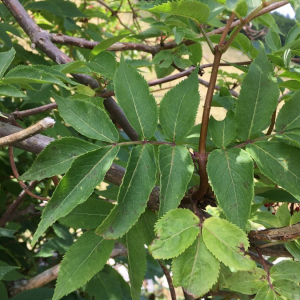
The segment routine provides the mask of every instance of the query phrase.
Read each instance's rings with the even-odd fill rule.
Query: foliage
[[[297,14],[295,23],[288,32],[285,24],[293,23],[270,13],[281,1],[239,0],[189,0],[171,1],[159,0],[134,3],[128,0],[122,2],[51,0],[42,1],[24,0],[2,0],[0,7],[0,175],[0,299],[7,299],[113,299],[136,300],[154,297],[143,287],[144,278],[158,281],[165,273],[173,300],[182,287],[186,297],[212,299],[300,299],[300,229],[300,105],[300,69],[295,63],[300,52],[299,31],[300,10],[297,1],[290,1]],[[263,42],[254,41],[246,26],[251,21],[257,29],[267,26],[268,31]],[[225,61],[221,55],[234,49],[243,52],[248,58],[246,62]],[[207,88],[201,124],[195,124],[200,103],[199,83]],[[164,83],[176,80],[180,81],[166,92],[159,102],[151,86],[160,86],[159,92],[165,89]],[[207,43],[214,58],[212,65],[202,64],[202,45]],[[226,112],[222,121],[211,115],[211,107],[222,107]],[[47,119],[39,120],[49,115],[55,120],[55,126],[41,135],[36,134],[46,129]],[[212,67],[210,82],[202,79],[204,68]],[[128,271],[129,283],[117,272],[120,265]],[[158,78],[148,82],[145,77],[148,71]],[[289,258],[278,263],[271,263],[280,256]],[[132,19],[129,25],[124,21],[127,15]],[[220,69],[230,66],[236,71]],[[256,231],[263,225],[266,230]]]

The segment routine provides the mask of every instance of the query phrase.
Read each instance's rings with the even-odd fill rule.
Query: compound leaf
[[[276,107],[279,95],[279,90],[273,75],[273,69],[272,65],[269,61],[263,47],[261,47],[258,55],[253,61],[243,82],[238,100],[236,104],[236,114],[235,114],[237,129],[237,133],[240,138],[244,140],[250,139],[251,136],[259,131],[264,129],[271,120],[271,116]]]
[[[173,281],[175,286],[181,286],[190,294],[197,298],[208,292],[214,283],[217,281],[219,272],[220,265],[218,260],[210,253],[206,247],[202,236],[197,238],[191,246],[187,249],[179,256],[173,259],[172,265]]]
[[[152,94],[150,94],[148,84],[144,77],[138,73],[138,71],[127,65],[123,57],[121,59],[120,65],[116,72],[114,81],[117,100],[127,117],[132,126],[144,140],[152,137],[156,129],[158,117],[157,105]]]
[[[200,99],[200,95],[198,89],[198,67],[188,78],[182,81],[177,85],[165,94],[160,104],[160,123],[166,136],[173,141],[181,140],[188,134],[194,125],[196,117]]]
[[[108,142],[113,143],[118,141],[119,135],[117,130],[111,120],[103,109],[90,102],[80,100],[64,98],[58,96],[54,96],[59,108],[59,112],[63,119],[72,126],[80,133],[90,138]]]
[[[144,249],[143,239],[140,235],[135,225],[130,231],[126,233],[126,247],[128,251],[128,271],[130,280],[131,288],[131,294],[133,300],[140,300],[141,289],[147,266],[146,256],[145,247]]]
[[[145,210],[149,196],[155,184],[157,167],[156,164],[153,145],[147,144],[145,145],[141,145],[134,147],[131,153],[124,178],[119,190],[118,198],[118,202],[109,215],[97,229],[96,233],[103,236],[108,239],[114,239],[123,236],[137,221],[140,216]]]
[[[300,160],[299,162],[300,149],[277,141],[262,141],[247,145],[246,150],[253,158],[259,167],[262,173],[284,189],[293,195],[296,199],[300,200]]]
[[[96,235],[94,231],[87,231],[69,248],[61,264],[59,272],[54,295],[52,300],[57,300],[82,286],[94,276],[98,272],[101,270],[109,258],[114,246],[114,241],[106,240]]]
[[[52,176],[65,173],[69,168],[74,160],[81,155],[87,152],[98,149],[100,147],[80,139],[72,137],[65,137],[58,140],[52,141],[38,156],[35,160],[32,165],[20,178],[20,180],[43,180],[41,179],[52,177]]]
[[[159,217],[161,217],[166,213],[171,210],[177,208],[179,204],[185,193],[186,189],[188,183],[191,178],[194,168],[192,160],[189,151],[185,147],[179,146],[174,147],[170,145],[163,145],[159,147],[159,157],[160,179],[160,198]]]
[[[84,202],[90,196],[97,185],[102,182],[107,171],[111,165],[119,150],[119,147],[107,147],[84,154],[76,159],[69,170],[60,182],[53,194],[51,201],[48,204],[43,211],[42,215],[42,219],[36,231],[31,244],[35,244],[37,240],[46,229],[58,219],[65,216],[70,212],[78,205]]]
[[[218,260],[224,263],[224,264],[237,270],[249,270],[254,269],[256,265],[254,261],[251,260],[249,256],[245,255],[245,251],[249,248],[249,242],[246,235],[242,230],[231,223],[223,219],[219,219],[214,217],[209,217],[203,224],[203,238],[205,243],[207,247]]]
[[[192,244],[199,233],[199,218],[190,211],[186,209],[175,209],[165,214],[156,224],[155,231],[159,238],[153,241],[149,248],[149,250],[152,254],[154,258],[168,259],[179,255],[187,248]]]
[[[236,148],[232,148],[226,151],[218,149],[213,151],[208,158],[207,170],[210,181],[220,206],[223,210],[228,220],[243,229],[244,231],[250,214],[251,203],[254,195],[254,190],[253,171],[254,167],[253,162],[248,153],[241,149]]]

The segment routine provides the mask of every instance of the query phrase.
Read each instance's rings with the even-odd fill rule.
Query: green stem
[[[206,33],[204,29],[202,24],[200,24],[199,28],[201,32],[203,35],[203,36],[207,42],[208,45],[213,55],[214,53],[214,47],[209,37]]]
[[[251,144],[256,142],[259,141],[265,140],[275,136],[275,135],[284,134],[282,133],[273,133],[275,134],[267,135],[251,140],[248,140],[242,143],[235,146],[233,147],[236,148],[241,148],[247,145],[247,144]]]
[[[148,144],[157,145],[170,145],[174,147],[177,146],[173,143],[169,142],[153,141],[144,140],[142,141],[132,141],[116,143],[110,144],[103,147],[119,146],[123,146],[140,145]]]

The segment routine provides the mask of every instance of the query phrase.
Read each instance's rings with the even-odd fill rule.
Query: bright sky
[[[276,10],[278,12],[286,16],[288,15],[292,18],[296,17],[295,16],[294,10],[293,9],[289,3],[288,5],[286,5]]]

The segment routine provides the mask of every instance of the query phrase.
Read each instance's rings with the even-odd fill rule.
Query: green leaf
[[[119,42],[119,41],[128,36],[130,35],[128,34],[124,34],[120,35],[114,36],[110,38],[101,42],[95,47],[93,49],[90,54],[90,60],[95,56],[101,52],[105,50],[115,43]]]
[[[262,225],[268,228],[276,227],[280,227],[280,222],[276,215],[274,215],[270,212],[263,212],[257,211],[251,219],[251,221]]]
[[[135,225],[140,235],[143,239],[145,243],[148,247],[151,243],[155,238],[154,228],[155,224],[157,221],[157,215],[153,212],[150,209],[146,208],[145,212],[141,215],[138,221]]]
[[[281,48],[281,41],[279,36],[275,31],[271,30],[270,29],[265,37],[265,40],[270,49],[275,52],[279,49]]]
[[[0,266],[0,280],[2,280],[5,275],[11,271],[20,267],[15,266]]]
[[[238,100],[236,104],[236,118],[237,132],[239,137],[244,140],[250,139],[252,135],[265,128],[271,120],[271,116],[276,107],[279,95],[279,90],[273,75],[273,68],[266,55],[262,46],[259,51],[259,55],[254,60],[250,66],[249,71],[243,82]]]
[[[46,229],[58,219],[65,216],[73,210],[78,205],[84,202],[92,193],[95,187],[101,182],[102,182],[107,171],[111,165],[119,150],[119,147],[107,147],[84,154],[76,159],[69,170],[60,182],[52,196],[51,200],[43,211],[42,215],[42,219],[36,231],[31,244],[35,244],[37,240]]]
[[[15,56],[16,52],[12,47],[9,51],[5,52],[1,52],[0,55],[0,79],[2,78],[5,72],[8,68],[12,62]]]
[[[297,223],[300,222],[300,211],[298,212],[294,212],[290,219],[290,224],[288,225],[292,225]]]
[[[101,76],[105,76],[109,78],[113,78],[116,70],[117,68],[117,63],[115,58],[114,55],[108,52],[99,52],[101,53],[97,54],[91,62],[87,64],[91,71],[96,73],[100,75]]]
[[[247,145],[246,150],[253,158],[258,165],[262,173],[284,189],[293,195],[296,199],[300,200],[300,163],[299,159],[300,153],[300,149],[277,141],[262,141]]]
[[[248,8],[245,0],[227,0],[226,3],[226,8],[231,11],[233,11],[237,13],[237,15],[242,16],[246,16]]]
[[[128,271],[130,280],[131,290],[131,295],[133,300],[140,300],[141,289],[147,266],[146,256],[145,247],[144,249],[143,239],[140,235],[135,225],[130,231],[126,233],[126,247],[128,251]]]
[[[279,296],[270,288],[269,284],[264,284],[259,290],[254,299],[257,300],[284,300]]]
[[[292,146],[294,146],[300,148],[300,131],[295,131],[291,132],[287,132],[283,134],[280,134],[276,135],[276,138],[283,142],[288,144]]]
[[[174,209],[166,214],[156,223],[155,230],[159,238],[157,239],[150,245],[149,250],[152,254],[154,258],[168,259],[179,255],[193,243],[199,233],[199,218],[190,211],[186,209]]]
[[[285,43],[286,45],[292,42],[298,38],[300,34],[300,24],[298,23],[296,23],[289,31],[286,38]]]
[[[283,82],[282,82],[278,84],[279,89],[280,88],[284,88],[288,89],[292,91],[298,91],[299,89],[299,80],[288,80]]]
[[[297,128],[300,128],[300,114],[299,116],[300,104],[299,98],[300,96],[300,91],[295,93],[291,99],[285,103],[279,112],[276,120],[276,124],[275,127],[277,132],[281,132]]]
[[[209,132],[214,143],[218,148],[223,148],[223,149],[235,138],[236,134],[236,127],[234,119],[234,114],[232,111],[228,111],[226,116],[222,121],[218,121],[216,120],[211,116],[209,123]]]
[[[217,197],[218,202],[225,214],[227,219],[242,229],[245,230],[250,213],[251,204],[254,194],[254,190],[253,171],[254,167],[253,162],[248,153],[241,149],[236,148],[232,148],[227,151],[218,149],[213,151],[208,157],[207,171],[213,189]]]
[[[242,51],[243,52],[251,59],[256,58],[259,52],[252,44],[248,37],[247,38],[244,34],[238,33],[234,40],[233,41],[231,46]]]
[[[0,228],[0,237],[2,237],[15,238],[14,234],[16,233],[16,230],[4,228]]]
[[[203,23],[208,19],[210,12],[209,7],[206,5],[197,1],[191,1],[186,1],[170,2],[164,3],[161,5],[156,6],[147,10],[151,12],[162,13],[164,13],[185,17],[192,19],[199,23]]]
[[[154,97],[150,94],[147,81],[134,69],[127,65],[123,57],[121,59],[120,65],[116,72],[114,80],[116,97],[119,104],[125,113],[131,125],[143,139],[148,139],[152,137],[156,129],[158,116],[157,107]]]
[[[295,261],[289,260],[283,260],[273,266],[270,271],[270,275],[273,280],[288,280],[292,281],[297,284],[299,284],[300,280],[300,263]]]
[[[88,200],[81,204],[75,207],[69,214],[64,217],[59,219],[59,222],[69,227],[76,228],[89,229],[93,229],[99,226],[109,214],[114,206],[113,204],[107,201],[100,200],[100,199],[92,195]]]
[[[94,231],[87,231],[69,248],[61,264],[59,271],[53,300],[57,300],[82,286],[93,277],[96,273],[100,271],[108,260],[113,248],[115,241],[105,240],[101,237],[97,236]]]
[[[11,97],[17,97],[24,98],[28,96],[20,90],[18,89],[14,86],[10,84],[2,84],[4,85],[0,85],[0,95]],[[0,54],[1,56],[1,52]]]
[[[140,216],[145,210],[149,196],[155,184],[157,167],[156,164],[153,145],[147,144],[134,147],[130,155],[130,156],[126,172],[119,190],[118,198],[118,202],[109,215],[97,229],[96,234],[105,236],[103,238],[112,239],[123,236],[137,221]]]
[[[291,241],[293,242],[288,242],[284,244],[285,248],[299,261],[300,259],[300,249],[296,243],[297,242]]]
[[[197,237],[193,244],[183,253],[179,256],[173,259],[172,264],[173,282],[176,287],[181,286],[190,294],[197,298],[203,295],[209,291],[213,285],[217,281],[219,272],[220,265],[217,259],[210,253],[206,247],[202,235],[201,237]]]
[[[0,294],[2,298],[0,299],[5,300],[9,300],[7,290],[5,285],[1,280],[0,283]]]
[[[188,47],[188,51],[192,54],[189,57],[190,61],[195,65],[197,65],[201,62],[202,56],[202,46],[200,42],[197,42],[189,46]]]
[[[191,178],[194,169],[193,162],[190,155],[189,151],[184,147],[180,146],[163,145],[159,147],[159,157],[160,179],[160,198],[159,217],[161,217],[166,213],[171,210],[177,208],[185,193],[187,185]]]
[[[236,291],[243,294],[250,295],[256,294],[261,287],[266,283],[267,283],[267,276],[266,272],[262,269],[258,268],[253,269],[255,270],[247,271],[239,271],[235,273],[229,278],[225,281],[225,287],[231,290]]]
[[[118,141],[119,135],[117,130],[111,120],[108,116],[105,111],[91,102],[64,98],[55,95],[55,99],[58,105],[60,114],[67,123],[74,127],[77,131],[86,136],[90,138],[108,142],[112,143]]]
[[[289,209],[288,205],[289,204],[285,203],[281,205],[280,206],[276,211],[276,215],[280,223],[280,227],[289,226],[290,224],[291,215]]]
[[[36,83],[45,84],[49,83],[52,84],[56,84],[62,87],[67,88],[67,86],[59,79],[51,74],[51,72],[46,72],[37,68],[33,66],[31,66],[19,65],[8,72],[5,77],[2,81],[4,83],[20,84],[22,87],[22,84]]]
[[[262,15],[257,18],[257,21],[269,28],[273,30],[275,32],[279,34],[283,34],[282,33],[279,28],[272,14],[268,13]]]
[[[58,140],[52,141],[38,156],[35,160],[31,167],[20,177],[20,180],[41,180],[45,178],[49,178],[55,175],[62,174],[66,172],[69,168],[74,160],[81,155],[87,152],[99,149],[99,146],[92,144],[80,139],[72,137],[65,137]]]
[[[254,269],[256,265],[245,252],[249,246],[249,242],[247,237],[245,233],[240,229],[231,223],[223,219],[219,219],[214,217],[209,217],[203,224],[203,235],[204,241],[207,247],[218,260],[224,263],[224,264],[237,270],[250,270]]]
[[[54,289],[52,288],[34,288],[36,289],[29,290],[19,293],[15,296],[12,298],[9,299],[13,300],[47,300],[52,299],[54,293]],[[4,299],[0,298],[2,299],[0,300],[6,300]]]
[[[297,284],[289,280],[277,280],[272,283],[273,287],[275,288],[275,292],[279,293],[281,296],[286,297],[289,299],[295,300],[299,300],[300,298],[300,286]]]
[[[102,271],[98,273],[87,283],[85,291],[90,295],[88,296],[93,296],[95,300],[118,300],[123,299],[122,294],[122,290],[117,271],[109,265],[105,265]]]
[[[160,123],[166,136],[174,142],[183,139],[190,131],[194,125],[196,117],[200,99],[198,88],[198,68],[196,68],[190,76],[186,79],[182,81],[177,85],[165,94],[160,104]]]

